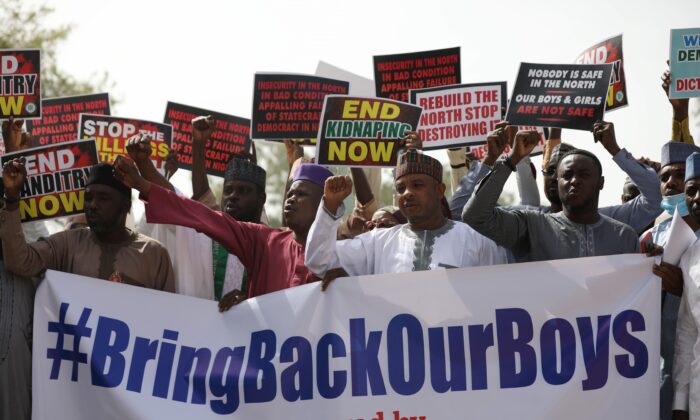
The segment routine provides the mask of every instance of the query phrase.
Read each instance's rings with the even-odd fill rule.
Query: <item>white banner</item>
[[[660,280],[651,273],[652,260],[638,254],[545,262],[338,279],[323,293],[318,283],[289,289],[245,302],[221,315],[214,302],[50,271],[36,294],[33,365],[33,419],[193,419],[216,418],[263,419],[416,420],[425,419],[658,419]]]

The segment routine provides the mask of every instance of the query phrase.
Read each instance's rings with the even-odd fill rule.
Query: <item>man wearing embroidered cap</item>
[[[675,353],[673,368],[673,387],[674,391],[673,406],[674,418],[688,418],[688,412],[694,419],[700,412],[700,300],[700,241],[696,241],[685,253],[681,259],[680,266],[683,274],[684,286],[678,316],[678,326],[676,334]],[[696,226],[700,226],[700,152],[695,152],[687,158],[685,165],[685,201],[688,211],[688,217],[692,219]]]
[[[289,230],[275,229],[263,225],[238,221],[228,214],[212,210],[203,204],[180,196],[142,178],[132,160],[121,157],[115,164],[118,175],[124,183],[138,190],[146,203],[146,216],[149,223],[167,223],[194,228],[218,242],[230,253],[236,255],[247,270],[248,298],[319,280],[304,265],[304,252],[307,235],[323,193],[323,182],[333,174],[320,165],[306,164],[299,166],[286,197],[284,212]],[[238,304],[244,297],[230,304]],[[223,311],[229,307],[219,307]]]
[[[6,201],[5,209],[0,212],[0,234],[3,244],[4,259],[10,272],[23,276],[36,276],[50,269],[165,291],[174,292],[173,269],[166,249],[158,242],[148,237],[132,231],[125,226],[126,217],[131,207],[131,189],[113,177],[113,167],[105,163],[98,164],[91,169],[86,185],[85,196],[85,213],[89,227],[60,232],[28,245],[21,230],[18,198],[27,173],[22,159],[15,159],[6,163],[3,169],[3,179]]]
[[[308,268],[319,276],[324,276],[331,268],[342,267],[350,276],[359,275],[426,270],[444,268],[498,264],[506,262],[506,252],[492,241],[482,236],[466,225],[446,218],[441,210],[441,200],[444,196],[445,186],[442,182],[442,167],[439,161],[412,149],[400,156],[395,173],[395,187],[400,211],[408,220],[407,224],[366,232],[351,239],[336,241],[336,230],[344,211],[342,202],[352,191],[352,182],[348,176],[338,176],[328,179],[325,184],[323,203],[318,209],[314,223],[310,230],[305,262]]]

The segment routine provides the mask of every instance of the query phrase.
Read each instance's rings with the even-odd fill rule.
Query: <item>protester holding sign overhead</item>
[[[441,202],[446,187],[442,182],[442,165],[436,160],[412,149],[400,156],[395,173],[395,189],[400,210],[408,220],[408,224],[385,229],[376,229],[349,240],[336,241],[335,232],[344,211],[343,200],[352,192],[352,183],[348,177],[336,176],[326,181],[322,206],[318,209],[314,223],[309,233],[305,262],[308,268],[322,278],[330,268],[341,267],[351,276],[357,275],[415,271],[444,268],[499,264],[506,262],[506,253],[493,242],[477,233],[465,224],[445,218],[441,212]]]
[[[612,157],[614,162],[623,170],[638,187],[641,194],[630,201],[617,205],[598,208],[599,213],[628,225],[640,233],[661,213],[660,207],[661,199],[658,177],[653,169],[641,164],[624,148],[617,144],[613,123],[599,122],[594,127],[594,139],[601,144]],[[510,206],[509,209],[523,209],[538,210],[544,213],[556,213],[562,211],[562,204],[558,191],[557,166],[566,152],[575,148],[567,143],[561,143],[548,150],[549,159],[543,170],[544,193],[551,206],[528,205],[520,206]],[[477,163],[461,181],[460,187],[453,197],[451,203],[451,212],[461,214],[464,205],[471,196],[475,184],[488,174],[489,169],[500,155],[501,151],[490,147],[484,161]],[[518,186],[521,191],[537,190],[534,177],[526,175],[530,167],[523,167],[522,160],[516,167],[519,182]]]
[[[640,233],[660,214],[661,195],[659,191],[659,181],[655,171],[651,168],[638,162],[631,153],[617,144],[614,124],[600,121],[595,124],[593,129],[594,141],[599,142],[610,155],[619,168],[624,171],[627,175],[638,188],[641,194],[630,201],[617,205],[608,206],[599,208],[599,213],[630,226]],[[541,211],[555,213],[561,211],[563,207],[557,191],[557,167],[566,150],[570,150],[574,147],[562,142],[560,145],[554,147],[548,163],[543,171],[545,195],[550,203],[550,207],[540,207]]]
[[[640,251],[636,233],[628,226],[598,213],[598,197],[604,183],[600,162],[595,155],[583,150],[573,150],[564,155],[557,168],[558,190],[563,206],[563,211],[555,214],[544,214],[537,210],[505,210],[495,206],[505,183],[519,161],[530,153],[538,141],[537,133],[520,131],[516,134],[515,145],[506,159],[495,164],[492,173],[483,182],[480,189],[472,198],[464,209],[463,220],[480,233],[492,239],[498,244],[511,250],[518,261],[532,261],[630,253]],[[488,141],[503,149],[507,143],[508,123],[502,123],[489,137]]]
[[[5,192],[5,208],[0,211],[0,236],[2,240],[4,257],[9,271],[22,276],[36,276],[48,269],[59,270],[96,278],[166,291],[174,291],[172,266],[166,249],[159,243],[146,236],[134,232],[125,227],[126,217],[131,207],[131,189],[114,178],[112,166],[107,164],[96,165],[90,171],[85,196],[86,217],[90,228],[75,229],[54,234],[43,240],[28,244],[20,227],[19,202],[20,192],[28,174],[23,159],[13,159],[3,166],[3,181]]]
[[[661,77],[662,81],[662,85],[673,111],[672,128],[672,134],[671,139],[674,141],[678,141],[686,143],[694,144],[694,140],[690,132],[689,123],[689,98],[678,98],[672,99],[669,94],[671,79],[670,70],[666,70]]]

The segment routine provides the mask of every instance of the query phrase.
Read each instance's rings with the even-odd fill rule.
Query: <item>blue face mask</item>
[[[678,210],[680,216],[684,217],[689,215],[689,211],[686,205],[685,200],[685,193],[673,195],[671,196],[665,196],[662,198],[661,207],[669,214],[673,216],[676,209]]]

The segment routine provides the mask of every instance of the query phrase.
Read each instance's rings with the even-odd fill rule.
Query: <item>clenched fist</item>
[[[214,120],[212,116],[201,116],[196,118],[192,119],[192,134],[193,142],[206,142],[209,138],[213,132],[215,128],[215,124]]]
[[[324,199],[324,204],[327,210],[334,214],[336,213],[338,208],[345,198],[351,194],[353,184],[351,178],[348,176],[334,176],[329,178],[325,181],[323,201]]]
[[[149,134],[137,133],[129,138],[126,143],[126,150],[130,157],[137,163],[149,160],[152,152],[151,143],[150,144],[151,138]]]

